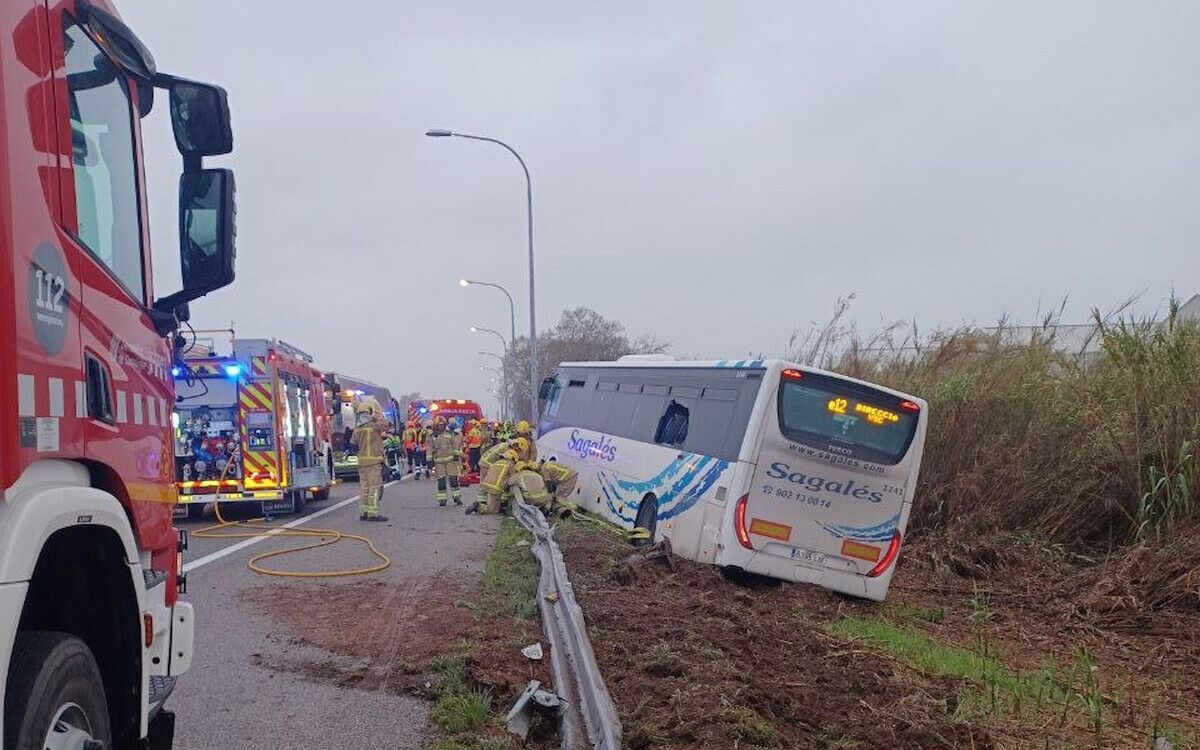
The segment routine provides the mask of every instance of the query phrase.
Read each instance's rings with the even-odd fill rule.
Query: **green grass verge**
[[[499,616],[510,615],[523,620],[530,620],[537,615],[536,590],[539,572],[537,562],[529,547],[533,537],[514,519],[509,517],[504,519],[496,538],[495,545],[485,564],[480,611],[480,616]]]
[[[492,712],[496,708],[492,691],[473,685],[467,663],[475,645],[464,639],[452,652],[433,659],[432,668],[440,677],[436,699],[429,718],[445,734],[428,745],[428,750],[500,750],[515,747],[511,738],[495,736],[504,716]],[[514,631],[523,631],[533,626],[522,624],[537,618],[536,589],[539,570],[530,548],[531,535],[512,518],[505,518],[497,534],[493,548],[485,564],[479,605],[474,608],[476,618],[482,621],[497,619],[518,623]],[[501,629],[510,629],[506,623]]]
[[[1046,664],[1038,672],[1023,672],[1007,668],[993,650],[987,653],[941,644],[927,634],[910,626],[900,626],[884,620],[859,618],[847,616],[827,626],[830,632],[840,637],[864,641],[926,674],[965,679],[977,688],[966,693],[955,710],[963,718],[979,713],[1012,713],[1018,715],[1029,709],[1043,710],[1056,705],[1062,706],[1077,698],[1076,692],[1064,688],[1055,664]]]

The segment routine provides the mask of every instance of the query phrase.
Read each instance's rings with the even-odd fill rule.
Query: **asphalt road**
[[[297,674],[259,665],[288,660],[333,658],[316,647],[295,644],[296,633],[285,632],[256,609],[245,593],[274,582],[317,586],[312,582],[258,575],[247,567],[247,559],[261,552],[298,543],[293,539],[267,538],[246,545],[245,541],[192,538],[184,560],[190,589],[186,598],[194,604],[197,616],[196,655],[191,671],[182,678],[167,706],[177,714],[176,748],[183,750],[272,749],[283,747],[356,748],[420,748],[427,723],[428,705],[420,699],[388,692],[342,688]],[[440,572],[480,573],[498,523],[494,518],[466,517],[457,507],[436,508],[431,481],[406,478],[384,490],[383,510],[392,519],[386,525],[359,522],[355,482],[337,486],[328,501],[307,506],[302,517],[283,515],[274,521],[367,534],[394,563],[388,570],[373,575],[401,582],[420,581]],[[345,543],[270,562],[281,568],[304,570],[356,567],[373,561],[358,544]],[[205,522],[179,521],[178,526],[194,531],[214,522],[211,517]],[[325,579],[333,583],[363,578]],[[466,498],[474,496],[474,488],[466,489]],[[348,621],[347,628],[362,626]]]

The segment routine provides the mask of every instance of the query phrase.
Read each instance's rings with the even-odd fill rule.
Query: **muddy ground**
[[[473,734],[489,748],[517,747],[546,748],[556,746],[550,726],[538,726],[525,745],[506,735],[499,720],[533,678],[551,685],[548,661],[532,662],[520,654],[521,647],[543,640],[536,613],[529,617],[518,617],[504,610],[503,592],[487,592],[479,577],[441,574],[429,579],[400,580],[368,579],[351,583],[274,585],[247,590],[242,597],[284,628],[295,644],[315,645],[329,654],[326,659],[252,657],[259,665],[354,690],[403,692],[436,701],[441,678],[437,664],[448,657],[464,662],[470,686],[491,692],[493,719]],[[437,744],[441,734],[434,726],[429,733],[429,745]]]
[[[1193,621],[1171,612],[1135,621],[1095,609],[1095,590],[1085,585],[1086,574],[1058,549],[1029,548],[1010,555],[987,546],[907,545],[886,604],[863,602],[805,585],[726,580],[715,568],[676,560],[675,571],[662,564],[628,564],[632,550],[626,543],[590,524],[570,524],[559,530],[569,569],[588,622],[591,639],[622,719],[626,748],[1064,748],[1148,748],[1155,734],[1171,736],[1175,748],[1193,747],[1200,736],[1200,637]],[[1045,696],[997,690],[988,676],[953,676],[925,667],[890,648],[842,633],[836,624],[852,621],[883,622],[968,653],[986,652],[1012,674],[1053,674]]]

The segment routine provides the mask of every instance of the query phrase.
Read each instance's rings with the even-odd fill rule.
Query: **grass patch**
[[[721,718],[735,725],[736,732],[740,739],[757,746],[768,747],[777,747],[781,739],[779,731],[757,712],[750,708],[742,706],[731,706],[722,710]]]
[[[490,690],[473,687],[469,684],[466,664],[460,657],[442,656],[435,660],[432,666],[441,679],[438,689],[438,695],[431,713],[431,720],[452,736],[477,730],[485,724],[490,714],[492,694]]]
[[[832,634],[845,638],[864,641],[928,675],[953,677],[971,682],[978,689],[965,695],[956,708],[957,719],[983,713],[1011,713],[1018,716],[1031,709],[1040,711],[1055,706],[1071,706],[1077,703],[1080,696],[1062,686],[1056,666],[1047,663],[1039,672],[1023,672],[1011,670],[1004,665],[993,647],[982,652],[941,644],[927,634],[909,626],[900,626],[881,620],[845,617],[826,627]],[[1087,697],[1094,695],[1094,691],[1087,691]]]
[[[533,537],[514,519],[509,517],[504,519],[496,538],[495,545],[485,564],[480,612],[484,616],[496,616],[509,615],[524,620],[532,619],[537,614],[536,593],[538,574],[538,566],[529,546]]]
[[[431,667],[440,677],[436,699],[430,713],[430,720],[446,734],[428,745],[428,750],[497,750],[514,747],[514,741],[503,734],[501,713],[493,713],[496,696],[491,689],[479,687],[471,673],[472,655],[480,648],[511,648],[514,644],[481,643],[461,639],[452,652],[440,655],[432,661]],[[499,619],[504,621],[502,631],[522,640],[533,625],[526,623],[537,618],[536,590],[539,566],[530,549],[531,535],[512,518],[505,518],[497,534],[493,548],[485,564],[479,605],[468,604],[484,632]]]

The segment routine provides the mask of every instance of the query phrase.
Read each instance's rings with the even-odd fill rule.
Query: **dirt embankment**
[[[622,718],[627,748],[829,748],[1150,747],[1153,733],[1173,738],[1175,748],[1190,747],[1200,731],[1200,688],[1193,680],[1200,656],[1195,629],[1145,634],[1104,629],[1076,600],[1046,583],[1069,580],[1071,566],[1051,550],[1027,550],[1002,567],[994,552],[914,546],[907,548],[886,605],[853,600],[810,586],[728,581],[715,568],[679,561],[674,572],[663,566],[627,564],[632,548],[592,526],[575,524],[561,531],[568,567],[586,615],[591,639]],[[975,581],[952,570],[969,573],[972,565],[980,569]]]

